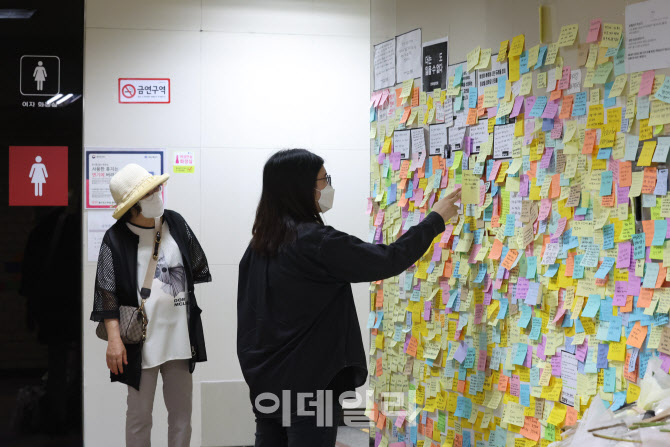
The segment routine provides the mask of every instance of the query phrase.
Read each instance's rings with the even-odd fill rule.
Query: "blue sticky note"
[[[667,231],[667,220],[663,219],[659,220],[654,220],[654,234],[651,245],[654,246],[661,246],[664,244],[665,238]]]
[[[371,122],[375,121],[376,117],[376,109],[373,107],[371,107],[370,112],[370,122]]]
[[[537,257],[535,256],[529,256],[525,259],[527,259],[527,269],[526,278],[529,279],[534,279],[536,275],[537,267]]]
[[[458,417],[469,418],[471,415],[472,407],[472,403],[470,399],[462,396],[458,396],[457,401],[457,407],[454,415]]]
[[[468,108],[472,109],[477,108],[477,99],[478,101],[477,94],[477,88],[475,87],[470,87],[469,90],[469,97]]]
[[[543,118],[542,121],[542,131],[544,132],[548,132],[552,130],[554,126],[554,121],[553,119]]]
[[[500,300],[500,307],[498,315],[496,317],[497,319],[501,319],[505,318],[509,304],[509,303],[508,299],[504,298]]]
[[[387,190],[387,204],[391,204],[395,202],[396,202],[397,196],[397,183],[392,183]]]
[[[523,304],[520,305],[521,309],[521,316],[519,319],[518,323],[518,327],[527,328],[532,316],[532,309],[530,306]]]
[[[377,311],[376,316],[377,320],[373,327],[376,329],[379,328],[381,324],[383,319],[384,313],[383,311]]]
[[[498,77],[497,83],[498,89],[497,96],[499,99],[504,97],[506,88],[507,76],[508,75],[503,75]]]
[[[608,393],[612,393],[615,391],[616,377],[616,367],[609,367],[604,370],[604,376],[603,391]]]
[[[527,51],[523,51],[520,57],[520,63],[519,67],[520,71],[519,70],[520,74],[524,74],[528,72],[529,72],[528,63],[528,51],[526,50]]]
[[[453,87],[456,87],[460,85],[462,81],[463,69],[463,65],[461,64],[456,67],[456,69],[453,83]]]
[[[538,59],[534,68],[535,69],[537,69],[541,67],[544,63],[545,56],[548,48],[547,46],[542,46],[539,51],[538,55]]]
[[[508,214],[506,220],[504,234],[506,236],[514,236],[515,230],[515,217],[517,217],[513,214]]]
[[[656,263],[651,263],[647,262],[645,265],[645,269],[642,287],[647,288],[655,288],[655,286],[660,268],[660,264]]]
[[[575,332],[577,333],[581,333],[585,332],[583,328],[583,326],[579,318],[578,318],[574,320],[575,322]]]
[[[611,411],[615,411],[621,408],[625,403],[626,395],[627,391],[623,391],[619,392],[615,392],[614,395],[613,402],[610,408]]]
[[[600,307],[601,296],[597,294],[590,294],[587,303],[582,312],[581,317],[594,318]]]
[[[609,350],[609,344],[603,343],[598,344],[597,365],[597,369],[604,369],[608,367],[608,361],[607,357]]]
[[[376,317],[376,313],[373,311],[372,310],[369,314],[369,315],[367,323],[367,328],[372,328],[374,325]]]
[[[597,271],[594,276],[599,279],[604,279],[606,276],[610,271],[614,265],[615,261],[615,258],[611,257],[605,257],[602,262],[601,265]]]
[[[453,105],[454,111],[458,111],[462,110],[463,106],[463,96],[461,91],[461,94],[457,96],[456,97],[454,101],[454,107]]]
[[[641,233],[637,233],[632,235],[632,239],[634,248],[634,260],[641,259],[645,259],[645,233],[643,232]]]
[[[612,171],[604,171],[601,173],[600,196],[608,196],[612,194],[612,189],[613,175]]]
[[[513,364],[516,365],[523,365],[525,361],[527,354],[527,345],[524,343],[516,343],[515,348],[513,360]]]
[[[603,235],[604,239],[603,248],[605,249],[609,249],[614,248],[614,224],[608,224],[603,227]]]
[[[530,407],[530,384],[521,384],[520,387],[520,395],[519,400],[520,404],[526,407]]]
[[[587,92],[580,92],[575,94],[575,99],[573,105],[572,116],[582,116],[586,115]]]
[[[533,117],[540,117],[544,111],[545,108],[547,104],[548,100],[547,96],[538,96],[528,116]]]
[[[549,265],[547,269],[547,270],[543,276],[553,278],[557,273],[559,269],[560,265],[561,264],[556,263],[555,264]]]
[[[622,318],[618,316],[613,316],[610,321],[610,325],[607,336],[607,341],[619,342],[621,337]]]
[[[598,150],[597,159],[602,160],[609,160],[612,152],[612,148],[599,148]],[[611,171],[607,171],[605,172],[609,172]]]

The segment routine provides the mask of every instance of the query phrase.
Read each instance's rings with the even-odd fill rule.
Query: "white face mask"
[[[321,212],[324,213],[333,207],[334,195],[335,191],[329,183],[324,189],[320,190],[320,197],[318,200],[318,202]]]
[[[163,204],[161,194],[160,192],[156,192],[146,198],[139,200],[140,205],[142,210],[141,212],[144,217],[151,218],[155,218],[163,216]]]

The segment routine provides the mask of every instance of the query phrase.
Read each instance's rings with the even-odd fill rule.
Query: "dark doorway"
[[[10,1],[0,0],[0,130],[0,289],[0,446],[82,446],[81,322],[82,318],[81,278],[82,266],[81,217],[84,8],[84,0],[22,0]]]

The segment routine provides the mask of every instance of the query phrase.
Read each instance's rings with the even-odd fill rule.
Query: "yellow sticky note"
[[[649,126],[655,126],[664,125],[670,123],[670,104],[657,100],[651,101],[651,106],[649,122]]]
[[[637,162],[637,166],[650,166],[652,158],[653,157],[656,145],[656,141],[645,141],[642,148],[639,158]]]
[[[549,45],[547,50],[547,54],[545,58],[545,65],[551,65],[555,63],[558,52],[559,46],[558,48],[558,43],[553,43]]]
[[[627,74],[622,74],[617,76],[611,89],[608,98],[613,98],[617,97],[621,95],[625,86],[627,79]]]
[[[627,386],[626,403],[632,403],[638,400],[640,393],[640,387],[633,383],[629,382],[628,381]]]
[[[605,23],[604,22],[602,35],[601,46],[608,48],[614,48],[618,47],[621,38],[623,27],[621,24]]]
[[[532,76],[533,76],[532,72],[528,72],[530,73],[526,73],[522,76],[521,87],[519,93],[521,95],[529,95],[531,91],[532,85]]]
[[[595,104],[590,106],[589,107],[589,112],[587,120],[587,128],[599,128],[603,126],[604,122],[604,104]]]
[[[509,57],[520,57],[523,51],[525,39],[525,35],[521,34],[515,37],[514,37],[512,41],[511,46],[509,53]]]
[[[473,174],[473,171],[469,170],[465,170],[462,174],[462,185],[461,202],[464,204],[479,204],[479,177]]]
[[[476,66],[479,62],[481,49],[479,45],[476,48],[471,51],[467,54],[467,70],[468,72],[475,68]]]
[[[488,68],[489,67],[492,51],[489,47],[488,49],[481,50],[479,58],[479,62],[476,66],[475,69],[479,70],[483,70]]]
[[[496,61],[500,62],[504,62],[507,58],[507,52],[509,43],[509,39],[501,42],[500,47]]]
[[[402,91],[400,97],[402,98],[406,98],[410,96],[412,91],[413,81],[413,79],[409,79],[403,82]]]
[[[569,46],[573,44],[577,35],[579,26],[576,23],[571,25],[566,25],[562,26],[560,34],[558,41],[558,46],[560,47]]]
[[[484,101],[483,105],[485,108],[494,107],[498,104],[497,92],[498,88],[496,84],[492,86],[489,86],[484,89]]]

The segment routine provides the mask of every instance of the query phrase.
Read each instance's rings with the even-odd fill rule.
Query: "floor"
[[[373,444],[370,444],[371,439],[369,438],[368,429],[361,429],[343,426],[339,428],[336,444],[336,447],[366,447]]]

